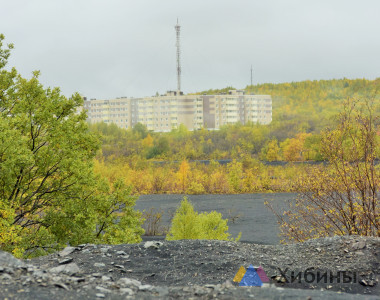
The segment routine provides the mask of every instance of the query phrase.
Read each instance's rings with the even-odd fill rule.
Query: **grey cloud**
[[[91,98],[110,98],[120,96],[146,96],[176,88],[175,53],[175,35],[174,26],[178,16],[182,29],[182,44],[183,90],[189,92],[232,85],[238,88],[244,88],[250,81],[250,65],[254,67],[254,83],[340,78],[379,78],[380,62],[378,55],[380,51],[380,41],[378,37],[380,2],[376,0],[357,1],[353,0],[318,1],[298,0],[279,0],[259,1],[195,0],[189,1],[167,0],[132,0],[128,1],[74,0],[62,1],[40,0],[16,0],[2,2],[0,14],[0,31],[5,34],[7,41],[15,44],[10,65],[14,65],[24,76],[29,76],[34,69],[42,70],[41,81],[48,86],[60,86],[67,96],[76,91]]]

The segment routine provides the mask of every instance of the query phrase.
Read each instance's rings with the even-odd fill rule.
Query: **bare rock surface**
[[[106,245],[96,245],[88,244],[69,248],[51,255],[29,260],[19,260],[7,253],[0,251],[0,299],[7,299],[148,299],[152,298],[163,299],[200,298],[205,299],[287,299],[380,299],[380,238],[345,236],[312,240],[303,243],[284,245],[263,245],[234,242],[201,240],[161,241],[151,241],[138,244]],[[240,287],[232,281],[241,264],[247,268],[250,264],[263,267],[271,282],[261,287]]]

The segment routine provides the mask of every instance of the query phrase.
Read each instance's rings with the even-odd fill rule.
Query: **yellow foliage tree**
[[[221,194],[228,193],[231,191],[228,179],[226,173],[220,170],[216,170],[216,171],[212,173],[208,180],[207,187],[207,191],[208,193],[217,194]]]
[[[303,160],[303,155],[305,139],[312,134],[300,133],[298,134],[297,134],[295,138],[285,140],[283,143],[281,143],[284,159],[287,161],[299,161]]]
[[[189,194],[203,194],[206,192],[205,187],[206,177],[202,170],[197,169],[193,169],[189,177],[189,183],[186,192]]]
[[[142,144],[144,148],[146,148],[153,147],[154,143],[153,145],[153,140],[152,136],[148,133],[146,137],[142,140]]]
[[[179,170],[177,174],[179,180],[179,184],[182,191],[183,192],[185,192],[187,188],[188,184],[188,180],[190,171],[190,166],[187,160],[183,160],[179,168]]]
[[[242,163],[235,160],[235,159],[230,163],[228,165],[228,177],[230,186],[235,193],[241,192],[242,190],[242,182],[243,172]]]
[[[279,151],[280,151],[277,140],[272,140],[268,143],[268,147],[266,155],[266,159],[269,161],[277,161],[279,158]]]

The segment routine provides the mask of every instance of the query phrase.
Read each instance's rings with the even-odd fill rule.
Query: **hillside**
[[[273,106],[273,121],[271,126],[278,129],[288,129],[287,136],[285,132],[283,137],[280,133],[274,135],[281,141],[285,136],[290,137],[300,132],[304,132],[319,133],[321,129],[331,125],[332,117],[340,111],[344,100],[348,98],[371,98],[375,96],[379,97],[380,83],[380,77],[374,80],[360,79],[345,79],[320,80],[285,83],[274,84],[270,83],[248,86],[244,89],[246,93],[263,94],[267,94],[272,96]],[[222,93],[228,91],[231,87],[210,90],[201,92],[198,94],[209,94]]]

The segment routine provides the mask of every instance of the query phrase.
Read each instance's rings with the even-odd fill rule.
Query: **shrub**
[[[206,214],[206,212],[199,214],[195,211],[193,205],[184,197],[173,218],[171,227],[166,239],[168,240],[191,239],[207,239],[237,241],[240,239],[240,233],[237,239],[231,238],[228,230],[227,219],[223,219],[221,214],[215,211]]]
[[[167,233],[167,229],[166,227],[162,225],[162,217],[164,212],[161,208],[161,210],[156,210],[152,207],[147,211],[144,210],[142,214],[142,218],[144,219],[143,229],[145,230],[145,235],[148,236],[154,236],[163,235],[166,231]]]

